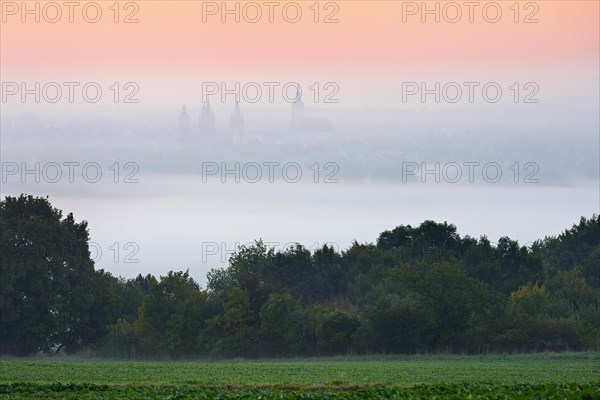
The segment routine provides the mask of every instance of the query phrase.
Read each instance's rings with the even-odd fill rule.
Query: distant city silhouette
[[[209,98],[203,103],[201,112],[198,119],[198,127],[196,135],[192,126],[192,120],[184,104],[179,117],[178,130],[181,139],[185,141],[194,139],[217,138],[222,135],[216,135],[215,124],[215,117],[211,107]],[[304,104],[302,100],[302,89],[298,83],[294,100],[291,106],[291,118],[289,128],[289,132],[296,133],[311,133],[313,134],[334,132],[334,128],[328,118],[324,117],[309,117],[305,116]],[[228,136],[235,142],[242,142],[249,138],[245,135],[244,126],[244,117],[240,107],[239,100],[236,99],[235,105],[230,117]],[[219,137],[223,139],[226,137]]]

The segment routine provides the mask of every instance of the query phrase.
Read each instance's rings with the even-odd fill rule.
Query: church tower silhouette
[[[293,103],[291,109],[291,123],[290,130],[293,132],[298,132],[302,130],[302,126],[304,118],[304,105],[301,99],[302,95],[302,90],[298,81],[296,89],[296,95]]]
[[[180,115],[179,118],[178,130],[180,134],[189,134],[191,126],[191,122],[190,117],[187,113],[185,104],[184,104]]]
[[[203,136],[205,135],[210,136],[214,135],[215,131],[215,118],[210,106],[209,97],[203,105],[201,113],[199,119],[199,133]]]
[[[244,123],[243,116],[240,110],[239,101],[236,100],[235,106],[230,119],[230,126],[229,130],[231,135],[234,139],[239,140],[243,139],[244,131]]]

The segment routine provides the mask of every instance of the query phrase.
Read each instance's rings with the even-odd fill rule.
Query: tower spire
[[[297,102],[301,100],[302,95],[302,91],[300,86],[299,81],[297,81],[296,92],[295,102]]]

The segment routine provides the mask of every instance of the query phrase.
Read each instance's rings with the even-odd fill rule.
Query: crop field
[[[600,399],[600,356],[596,353],[567,353],[505,356],[419,356],[327,358],[292,360],[199,362],[162,362],[106,361],[67,359],[5,359],[0,362],[0,398],[129,399],[139,398],[204,399],[379,399],[462,398],[499,399],[517,398],[580,399]]]

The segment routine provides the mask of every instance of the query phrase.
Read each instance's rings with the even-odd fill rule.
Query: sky
[[[188,269],[203,285],[208,268],[226,265],[226,256],[235,245],[261,238],[280,247],[296,240],[308,246],[334,242],[342,251],[355,240],[372,243],[383,230],[428,219],[455,223],[461,235],[488,235],[493,242],[505,234],[526,244],[545,235],[558,234],[580,218],[599,212],[600,3],[596,1],[326,1],[139,1],[29,2],[1,1],[0,43],[2,196],[24,193],[48,196],[54,205],[89,223],[97,267],[128,277],[141,273],[165,274],[171,269]],[[256,184],[213,175],[206,183],[202,171],[206,162],[248,165],[252,162],[299,163],[304,178],[299,182],[261,180]],[[180,111],[185,103],[196,136],[204,98],[212,89],[210,100],[216,121],[215,136],[187,141],[181,132]],[[328,118],[332,132],[290,133],[290,114],[297,85],[301,87],[306,117]],[[458,184],[432,181],[423,165],[463,165],[463,178]],[[483,175],[469,183],[463,163],[498,164],[503,179],[492,183]],[[73,182],[68,182],[66,162],[97,163],[103,173],[101,181],[89,183],[78,169]],[[230,136],[235,97],[239,100],[245,124],[242,138]],[[401,180],[408,164],[422,167],[411,183]],[[50,163],[61,165],[62,179],[49,183]],[[328,163],[334,166],[336,182],[327,185]],[[39,176],[21,173],[41,162]],[[137,183],[122,183],[133,172]],[[315,162],[320,173],[315,184]]]
[[[143,82],[141,101],[148,103],[198,95],[202,81],[248,82],[312,80],[341,82],[340,105],[363,105],[366,98],[375,105],[398,105],[401,81],[545,81],[545,96],[590,96],[590,83],[598,85],[599,31],[599,5],[598,1],[478,2],[409,2],[400,1],[278,2],[220,2],[151,0],[138,2],[120,2],[119,8],[109,1],[100,1],[95,8],[84,2],[70,8],[55,2],[18,2],[2,1],[1,67],[4,81],[66,80]],[[34,10],[37,3],[39,12],[28,14],[25,9]],[[185,94],[185,86],[193,90]]]

